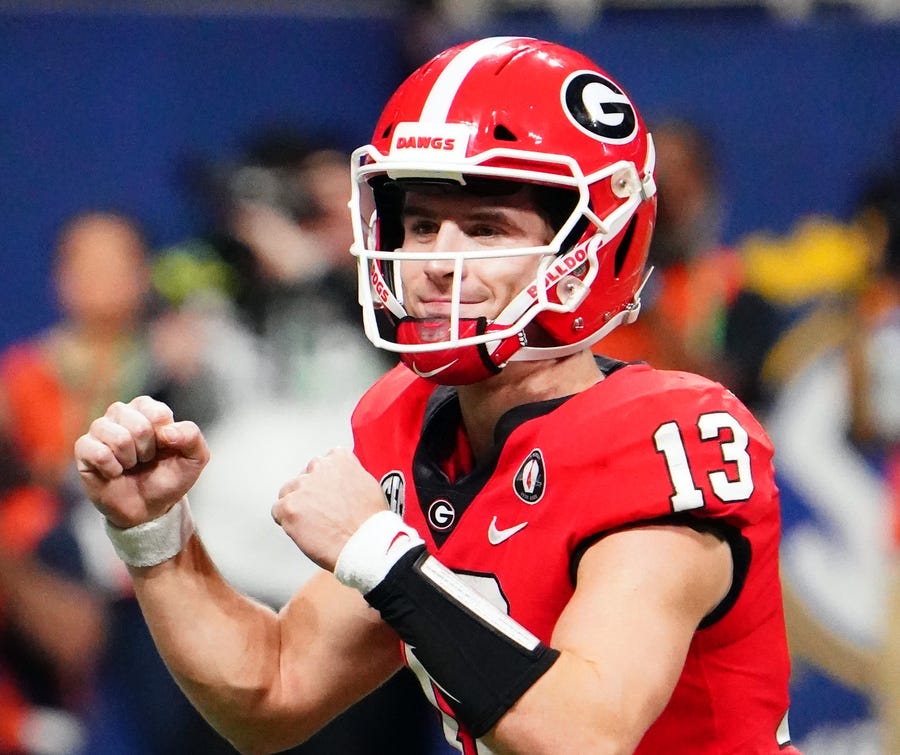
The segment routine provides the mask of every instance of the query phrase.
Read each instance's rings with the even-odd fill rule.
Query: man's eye
[[[501,234],[500,230],[497,227],[485,225],[481,225],[477,226],[474,226],[470,231],[468,235],[475,237],[493,237]]]
[[[416,236],[421,236],[433,234],[437,232],[436,224],[429,221],[422,220],[409,223],[408,228],[408,232]]]

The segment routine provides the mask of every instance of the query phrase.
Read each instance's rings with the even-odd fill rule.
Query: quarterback
[[[626,91],[590,59],[559,45],[529,38],[493,37],[449,48],[413,73],[387,103],[370,143],[354,152],[352,214],[364,327],[373,344],[399,354],[401,362],[366,393],[353,415],[354,450],[329,450],[283,486],[271,516],[321,570],[278,615],[238,594],[219,577],[194,529],[186,496],[210,456],[198,427],[147,396],[112,405],[76,443],[76,459],[86,491],[106,520],[106,530],[129,571],[148,624],[173,676],[208,720],[243,752],[274,752],[302,741],[407,664],[438,711],[447,740],[462,753],[629,753],[683,755],[793,752],[787,723],[789,666],[778,573],[779,512],[769,439],[748,410],[724,387],[698,376],[595,357],[595,346],[609,331],[638,317],[656,206],[653,140]]]

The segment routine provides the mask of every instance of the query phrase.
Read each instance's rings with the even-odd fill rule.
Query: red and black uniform
[[[790,751],[786,726],[789,668],[778,567],[779,506],[772,465],[772,446],[763,429],[736,397],[720,385],[691,374],[655,370],[644,364],[629,365],[600,359],[606,378],[586,391],[569,397],[520,406],[506,413],[496,426],[493,457],[471,467],[455,389],[435,386],[400,366],[389,373],[362,398],[353,418],[355,450],[363,465],[380,480],[389,503],[426,540],[427,550],[548,645],[558,617],[574,592],[579,559],[588,547],[610,532],[647,523],[677,523],[714,532],[731,545],[734,561],[733,590],[698,628],[670,702],[639,745],[637,753],[772,753]],[[465,752],[482,752],[451,718],[420,669],[415,669],[444,714],[447,737]]]

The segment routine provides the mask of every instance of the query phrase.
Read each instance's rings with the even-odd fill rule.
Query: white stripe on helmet
[[[511,40],[523,38],[521,37],[491,37],[474,42],[454,57],[438,77],[425,102],[419,121],[423,123],[446,123],[447,115],[458,90],[464,79],[478,62],[497,47]]]

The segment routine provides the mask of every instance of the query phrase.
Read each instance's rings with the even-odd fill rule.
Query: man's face
[[[436,192],[409,191],[406,195],[402,219],[404,234],[402,251],[447,253],[447,258],[436,260],[403,259],[401,265],[404,304],[411,317],[449,320],[451,312],[451,297],[454,275],[454,252],[531,247],[546,245],[555,236],[552,228],[536,207],[528,190],[524,188],[516,193],[499,196],[478,196],[455,190]],[[520,255],[491,259],[469,259],[463,263],[460,284],[460,317],[494,319],[514,297],[534,279],[540,259],[539,255]]]
[[[146,260],[144,243],[135,230],[126,221],[111,215],[98,214],[85,217],[70,228],[61,242],[55,272],[57,292],[60,303],[68,318],[93,330],[112,331],[129,329],[139,319],[149,285],[149,271]]]

